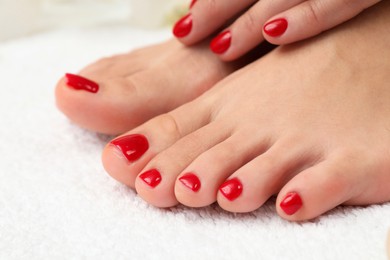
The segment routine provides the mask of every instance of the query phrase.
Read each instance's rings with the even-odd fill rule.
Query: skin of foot
[[[225,210],[233,212],[249,212],[258,209],[273,195],[277,195],[276,210],[281,217],[291,221],[301,221],[314,218],[340,205],[366,205],[390,201],[390,71],[390,2],[383,2],[341,26],[316,38],[292,45],[279,47],[261,59],[230,75],[200,97],[170,112],[157,117],[115,139],[106,146],[103,153],[103,164],[108,173],[117,180],[135,189],[144,200],[157,207],[171,207],[180,203],[192,207],[203,207],[216,202]]]
[[[256,53],[248,55],[237,62],[228,63],[222,62],[209,51],[207,44],[201,44],[187,48],[173,39],[165,43],[144,48],[125,54],[102,59],[84,69],[77,75],[68,74],[59,81],[55,91],[57,107],[73,122],[89,130],[107,134],[119,134],[143,123],[157,115],[167,112],[197,97],[207,90],[220,80],[260,55],[263,51],[267,51],[268,46],[260,47]]]
[[[365,9],[381,1],[379,0],[367,0],[363,1],[349,0],[292,0],[288,1],[274,0],[246,0],[236,1],[214,0],[192,0],[190,12],[178,21],[173,30],[174,35],[184,44],[191,45],[220,30],[229,19],[235,21],[229,26],[224,28],[220,34],[214,38],[210,45],[212,51],[218,55],[223,60],[228,61],[236,59],[253,48],[265,39],[270,42],[278,45],[291,43],[317,35],[356,16]]]

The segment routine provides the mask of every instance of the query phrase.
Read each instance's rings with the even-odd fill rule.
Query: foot
[[[78,76],[67,74],[58,84],[56,90],[56,99],[59,109],[75,123],[85,128],[95,131],[108,134],[119,134],[145,122],[149,119],[162,113],[167,112],[197,97],[223,78],[249,61],[249,57],[233,63],[223,63],[212,54],[204,44],[188,48],[171,39],[169,42],[145,48],[126,54],[103,59],[83,69],[79,74],[82,78]]]
[[[246,0],[236,1],[214,0],[204,0],[198,1],[192,0],[190,13],[178,21],[173,30],[174,35],[184,44],[191,45],[207,37],[225,25],[226,21],[231,19],[236,20],[228,27],[223,29],[221,34],[212,41],[210,47],[222,60],[234,60],[253,48],[265,39],[274,44],[287,44],[311,37],[336,26],[348,20],[357,15],[365,9],[381,1],[379,0],[367,0],[363,1],[349,0],[325,0],[321,1],[303,0],[284,1],[266,0]]]
[[[257,209],[273,195],[277,194],[277,212],[285,219],[296,221],[311,219],[341,204],[360,205],[390,201],[390,131],[390,73],[390,16],[390,2],[383,2],[345,25],[312,40],[285,47],[280,47],[261,59],[234,73],[202,96],[168,113],[155,118],[114,140],[106,146],[103,155],[103,164],[111,176],[131,187],[135,187],[140,196],[151,204],[160,207],[169,207],[180,203],[193,207],[202,207],[217,201],[222,208],[232,212],[249,212]]]

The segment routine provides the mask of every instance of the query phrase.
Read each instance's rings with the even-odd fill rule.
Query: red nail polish
[[[200,189],[201,185],[200,181],[198,177],[192,173],[188,173],[183,176],[179,178],[179,181],[184,185],[193,191],[196,192]]]
[[[296,213],[302,206],[302,204],[303,204],[300,196],[295,192],[291,192],[293,193],[288,193],[286,196],[280,204],[280,206],[284,212],[288,215],[292,215]]]
[[[279,18],[281,19],[276,19],[271,21],[266,24],[265,24],[263,29],[266,34],[272,37],[277,37],[282,35],[287,30],[288,24],[287,20],[283,18]]]
[[[198,0],[192,0],[190,4],[190,10],[192,8],[197,1]]]
[[[227,51],[229,48],[231,44],[231,32],[229,31],[225,31],[217,36],[211,41],[210,46],[211,50],[215,53],[217,54],[221,54]]]
[[[227,181],[221,185],[219,189],[222,194],[229,200],[232,201],[234,200],[241,195],[243,188],[242,184],[237,178],[233,178],[233,179]]]
[[[177,37],[179,38],[187,36],[191,31],[192,29],[192,18],[191,14],[188,14],[180,19],[175,25],[173,30],[173,34]]]
[[[132,135],[124,136],[123,136],[111,141],[111,144],[115,146],[122,152],[129,162],[133,162],[137,160],[148,150],[149,146],[148,140],[147,140],[145,136],[137,134]]]
[[[71,73],[66,73],[65,75],[66,79],[66,83],[68,86],[73,88],[77,90],[84,90],[93,93],[97,93],[99,89],[99,85],[96,83],[90,80],[85,78],[78,75],[70,74]]]
[[[147,171],[139,175],[140,178],[147,184],[151,187],[153,188],[157,186],[161,181],[162,180],[161,175],[156,169],[152,169],[152,170]]]

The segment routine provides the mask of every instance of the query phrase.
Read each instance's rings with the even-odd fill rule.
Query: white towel
[[[108,137],[84,130],[69,122],[56,108],[54,102],[54,87],[57,79],[67,72],[76,72],[85,65],[103,56],[127,51],[135,47],[170,37],[168,32],[146,32],[125,28],[102,28],[54,32],[0,44],[0,252],[0,259],[321,259],[386,259],[386,236],[390,223],[390,204],[361,207],[340,207],[317,219],[306,223],[291,223],[281,219],[275,212],[274,201],[269,202],[259,210],[249,214],[233,214],[225,212],[215,205],[201,209],[192,209],[181,206],[170,209],[158,209],[148,205],[131,190],[111,179],[103,170],[100,159],[101,151]]]

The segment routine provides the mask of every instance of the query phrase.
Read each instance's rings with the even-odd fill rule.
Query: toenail
[[[298,193],[294,192],[291,192],[290,194],[289,192],[280,204],[280,206],[284,212],[288,215],[292,215],[296,213],[302,206],[303,203],[302,202],[301,198]]]
[[[237,179],[239,178],[234,178],[232,179],[227,181],[221,185],[219,189],[222,194],[229,200],[232,201],[234,200],[241,195],[243,188],[242,183]]]
[[[190,4],[190,10],[192,8],[197,1],[198,0],[192,0]]]
[[[192,29],[192,16],[193,15],[189,14],[180,19],[175,25],[173,30],[173,34],[177,37],[179,38],[187,36],[191,31]]]
[[[263,29],[266,34],[272,37],[277,37],[282,35],[287,30],[288,24],[287,20],[283,18],[279,18],[281,19],[276,19],[271,21],[266,24],[265,24]]]
[[[93,93],[97,93],[99,89],[99,85],[96,83],[90,80],[85,78],[78,75],[70,74],[71,73],[67,73],[65,74],[66,80],[66,84],[70,87],[77,90],[84,90]]]
[[[154,169],[147,171],[139,175],[140,178],[147,184],[151,187],[153,188],[157,186],[161,181],[161,175],[158,170]]]
[[[148,141],[145,136],[137,134],[132,134],[134,135],[123,136],[116,139],[110,142],[110,143],[118,148],[123,154],[129,162],[133,162],[137,160],[148,150],[149,146]]]
[[[225,31],[217,36],[211,41],[210,46],[211,50],[215,53],[217,54],[221,54],[225,52],[229,49],[231,42],[231,32],[229,31]]]
[[[193,191],[196,192],[200,189],[201,185],[200,181],[198,177],[192,173],[188,173],[183,176],[179,178],[179,181],[184,185]]]

